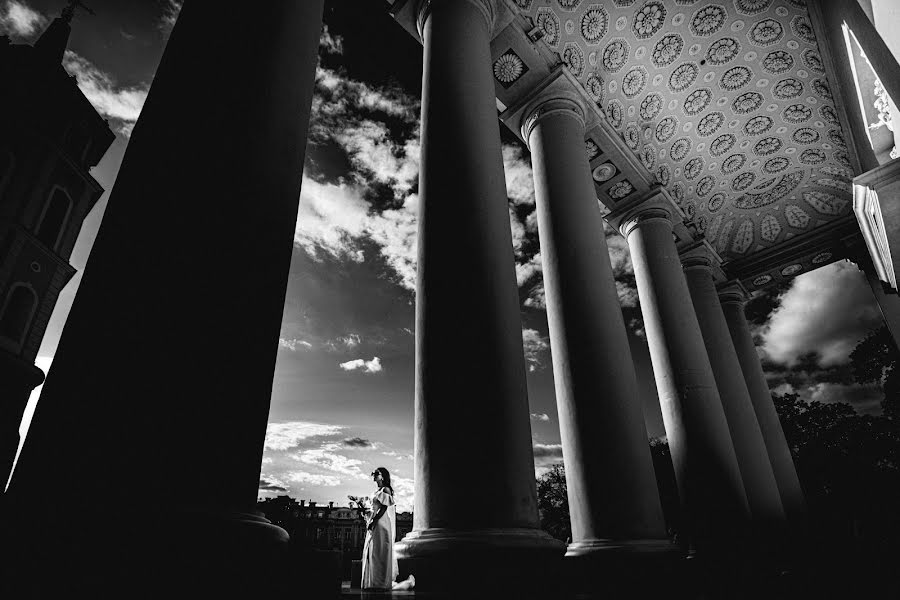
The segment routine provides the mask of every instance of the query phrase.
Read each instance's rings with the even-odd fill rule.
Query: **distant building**
[[[259,502],[257,506],[269,520],[287,530],[295,544],[322,549],[338,549],[343,552],[361,556],[367,526],[356,509],[343,506],[335,506],[335,502],[330,502],[326,505],[319,505],[314,501],[296,500],[284,494],[275,498],[268,498]],[[396,515],[396,541],[400,540],[413,529],[413,512],[401,512]]]
[[[70,4],[32,46],[11,44],[8,37],[0,37],[0,79],[4,81],[0,109],[0,477],[5,484],[19,443],[18,429],[30,392],[44,380],[44,374],[34,363],[47,325],[61,290],[76,272],[68,261],[84,220],[104,191],[90,173],[113,142],[114,134],[61,65],[68,42],[73,8]]]

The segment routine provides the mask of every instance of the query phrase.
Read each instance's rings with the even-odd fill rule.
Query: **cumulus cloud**
[[[795,365],[802,356],[814,353],[820,366],[825,367],[846,363],[852,350],[868,331],[881,323],[882,318],[863,276],[854,265],[846,262],[839,262],[797,277],[788,291],[781,296],[779,305],[761,330],[763,356],[776,363]]]
[[[149,88],[145,86],[131,87],[119,87],[111,76],[99,69],[90,62],[72,51],[66,50],[62,64],[69,74],[75,77],[78,87],[95,108],[102,116],[115,120],[118,124],[117,130],[128,138],[132,129],[139,116],[145,102]]]
[[[279,423],[268,423],[267,428],[264,447],[268,450],[283,451],[296,447],[302,442],[311,438],[316,438],[334,436],[339,434],[345,429],[341,426],[302,421],[290,421]]]
[[[8,34],[12,36],[21,37],[30,37],[41,31],[48,21],[46,17],[25,3],[14,0],[8,0],[5,4],[0,12],[0,33]]]
[[[315,486],[330,487],[338,486],[342,483],[342,479],[338,476],[322,474],[312,473],[300,470],[287,472],[287,479],[293,483],[310,484]]]
[[[546,422],[550,420],[550,416],[545,413],[531,413],[530,416],[532,420]]]
[[[330,33],[327,25],[323,24],[323,28],[320,37],[319,46],[320,52],[324,52],[330,54],[343,54],[343,38],[340,36],[335,36]]]
[[[539,284],[534,286],[529,293],[529,294],[524,303],[526,307],[538,309],[546,309],[546,301],[545,290],[542,282]]]
[[[280,337],[279,342],[280,347],[285,348],[293,352],[312,349],[313,344],[307,341],[294,338],[289,339],[281,338]]]
[[[502,153],[506,185],[508,198],[516,205],[535,205],[535,196],[533,182],[533,175],[530,162],[520,147],[505,144],[502,148]]]
[[[533,452],[535,468],[535,475],[538,477],[545,473],[554,465],[563,463],[562,448],[561,444],[553,444],[533,443]]]
[[[521,287],[530,281],[534,277],[542,273],[542,269],[541,254],[538,252],[525,262],[516,264],[516,277],[519,287]]]
[[[294,460],[323,469],[330,472],[349,476],[355,478],[364,477],[359,467],[364,461],[351,458],[338,453],[340,445],[327,442],[320,447],[300,450],[291,456]]]
[[[340,368],[346,371],[353,371],[360,370],[366,373],[377,373],[382,371],[383,367],[381,363],[380,358],[376,356],[372,359],[368,361],[361,359],[356,359],[338,364]]]
[[[547,338],[542,337],[537,330],[529,328],[523,328],[522,333],[524,355],[526,360],[529,365],[529,370],[534,371],[542,366],[541,358],[543,352],[550,348]]]
[[[362,262],[366,259],[361,242],[367,239],[376,243],[385,262],[396,273],[398,284],[411,291],[415,290],[416,270],[416,246],[418,198],[416,194],[410,194],[399,208],[388,209],[378,212],[364,199],[365,189],[357,185],[341,182],[336,184],[319,182],[305,177],[303,181],[294,240],[313,259],[322,260],[324,254],[340,259]]]

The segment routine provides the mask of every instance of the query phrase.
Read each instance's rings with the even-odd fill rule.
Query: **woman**
[[[391,589],[398,573],[398,568],[393,547],[395,536],[395,505],[393,489],[391,485],[389,472],[382,466],[371,473],[378,490],[372,498],[372,514],[368,521],[362,559],[362,589]]]

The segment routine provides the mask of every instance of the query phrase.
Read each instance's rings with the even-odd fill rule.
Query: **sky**
[[[294,498],[345,504],[348,496],[373,493],[370,472],[380,465],[390,470],[401,511],[413,507],[413,463],[414,323],[421,47],[389,17],[386,2],[327,0],[309,136],[259,490],[260,498],[288,494]],[[853,384],[848,355],[867,332],[881,325],[881,316],[862,275],[853,264],[843,261],[797,277],[792,283],[753,300],[747,310],[771,388],[778,393],[793,392],[810,401],[849,402],[860,412],[877,413],[882,395],[880,386]],[[116,134],[115,142],[92,174],[107,191],[86,220],[70,261],[79,272],[61,294],[39,353],[38,367],[49,367],[127,145],[178,10],[175,0],[92,0],[89,5],[98,15],[76,15],[64,66]],[[561,460],[529,153],[508,130],[501,128],[510,220],[519,287],[536,475]],[[605,233],[630,341],[649,436],[664,436],[629,253],[623,238],[608,228]],[[0,30],[17,43],[30,43],[66,3],[61,0],[0,0]],[[31,397],[22,428],[24,437],[40,388]]]

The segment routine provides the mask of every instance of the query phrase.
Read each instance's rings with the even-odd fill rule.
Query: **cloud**
[[[371,360],[367,361],[363,359],[356,359],[338,364],[340,368],[346,371],[350,371],[361,370],[367,373],[377,373],[382,371],[383,367],[381,363],[380,358],[376,356]]]
[[[261,476],[259,482],[258,491],[262,493],[269,492],[284,492],[288,491],[288,487],[280,480],[274,477],[268,476]]]
[[[538,421],[546,422],[550,420],[550,417],[545,413],[531,413],[530,415],[531,419]]]
[[[62,64],[70,75],[74,76],[81,91],[100,114],[118,122],[117,130],[126,137],[130,136],[131,131],[140,114],[148,93],[148,87],[119,87],[109,75],[100,70],[87,60],[72,51],[66,50]]]
[[[881,386],[876,384],[872,385],[846,384],[821,382],[801,390],[800,397],[806,400],[828,403],[834,403],[841,402],[848,403],[861,413],[870,414],[882,414],[881,402],[885,396]]]
[[[537,330],[528,328],[523,328],[522,333],[523,347],[525,358],[529,365],[529,370],[534,371],[542,366],[541,358],[541,354],[549,348],[549,344],[547,339],[541,336]]]
[[[320,37],[319,46],[320,52],[324,52],[330,54],[343,54],[343,40],[342,36],[332,36],[330,33],[327,25],[323,25],[322,31]]]
[[[535,468],[535,476],[539,477],[548,470],[551,466],[563,463],[562,450],[561,444],[553,444],[533,443],[533,452]]]
[[[44,15],[33,9],[25,3],[14,0],[8,0],[5,5],[5,9],[0,14],[0,33],[4,33],[21,37],[29,37],[42,30],[48,20]]]
[[[763,356],[776,363],[795,365],[804,354],[815,353],[819,366],[826,367],[846,363],[853,348],[872,328],[881,324],[882,318],[863,276],[854,265],[841,261],[797,277],[790,289],[781,296],[779,304],[761,331]]]
[[[163,10],[158,23],[158,27],[165,37],[168,37],[172,30],[183,5],[183,0],[164,0]]]
[[[530,292],[524,303],[526,307],[538,309],[546,309],[546,301],[545,290],[542,281],[541,283],[533,287]]]
[[[291,339],[279,338],[279,346],[285,348],[293,352],[300,350],[309,350],[314,346],[310,342],[293,338]]]
[[[415,496],[415,487],[413,479],[392,474],[391,479],[391,483],[395,493],[395,499],[397,503],[396,512],[410,512],[414,510]]]
[[[416,273],[417,195],[409,194],[402,206],[377,212],[364,198],[365,189],[357,185],[340,182],[335,184],[321,182],[305,177],[302,186],[294,242],[315,260],[322,260],[322,253],[340,259],[363,262],[366,258],[361,241],[368,239],[378,244],[380,255],[395,274],[399,285],[411,291],[415,291]]]
[[[332,487],[342,484],[342,479],[336,476],[311,473],[300,470],[288,472],[286,476],[292,483],[310,484],[315,486]]]
[[[535,205],[535,195],[533,181],[533,175],[530,162],[519,146],[503,145],[502,152],[505,178],[508,198],[516,205]]]
[[[376,445],[369,440],[364,438],[358,437],[354,437],[343,440],[343,445],[347,447],[358,448],[372,448]]]
[[[340,434],[345,427],[333,425],[302,421],[291,421],[279,423],[268,423],[267,428],[264,447],[268,450],[282,451],[297,447],[302,441],[315,438],[334,436]]]
[[[332,443],[327,443],[318,448],[300,450],[291,456],[294,460],[310,465],[315,466],[327,471],[358,478],[365,476],[359,468],[363,461],[347,457],[336,452],[340,449],[340,445]]]

